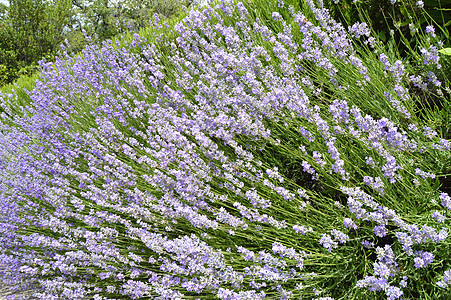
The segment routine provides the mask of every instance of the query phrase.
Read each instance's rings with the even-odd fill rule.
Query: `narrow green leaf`
[[[451,48],[445,48],[438,51],[441,53],[447,55],[451,55]]]
[[[384,42],[386,41],[386,34],[385,36],[384,32],[380,31],[378,34],[380,39]]]

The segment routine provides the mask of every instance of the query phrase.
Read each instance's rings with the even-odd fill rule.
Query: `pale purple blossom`
[[[363,240],[362,242],[362,246],[366,248],[367,249],[373,248],[375,245],[374,243],[367,240]]]
[[[376,236],[380,237],[384,237],[387,233],[387,231],[384,225],[379,225],[375,227],[374,228],[374,232]]]
[[[431,172],[427,172],[420,170],[422,169],[416,168],[415,170],[415,174],[416,174],[420,176],[424,179],[431,178],[431,179],[435,179],[436,177],[436,175]]]
[[[349,236],[346,234],[338,230],[332,228],[331,233],[334,237],[334,240],[338,241],[341,244],[343,244],[349,241]]]
[[[323,233],[319,241],[320,244],[330,252],[334,249],[338,247],[338,243],[332,239],[332,238],[330,235]]]
[[[344,222],[343,220],[344,226],[348,229],[352,229],[356,230],[358,228],[357,226],[352,219],[348,218],[344,218]]]
[[[385,290],[386,295],[388,300],[391,300],[398,299],[403,295],[403,291],[398,287],[392,286],[388,286]]]
[[[425,30],[427,34],[428,34],[432,37],[436,37],[435,33],[435,29],[433,25],[428,25]]]
[[[431,45],[428,49],[422,48],[420,51],[423,57],[423,61],[425,65],[433,65],[438,69],[442,68],[441,67],[441,64],[439,64],[440,57],[439,56],[438,50],[435,46]]]
[[[436,283],[437,285],[438,286],[444,289],[445,289],[451,286],[451,269],[444,272],[444,274],[443,279],[439,281]]]
[[[451,197],[446,192],[442,192],[439,196],[439,199],[442,200],[441,204],[447,209],[450,211],[451,211]]]
[[[432,216],[437,222],[442,223],[447,219],[445,216],[438,211],[435,211],[431,214]]]
[[[293,225],[293,230],[297,233],[302,233],[300,234],[304,235],[308,232],[312,232],[313,231],[312,227],[308,227],[308,228],[304,225]]]
[[[350,33],[352,33],[355,38],[358,38],[362,36],[366,36],[369,37],[370,35],[370,31],[368,27],[368,24],[363,22],[364,23],[357,22],[349,28]]]
[[[388,287],[388,283],[386,279],[384,278],[380,278],[373,276],[368,276],[368,275],[364,277],[364,279],[358,281],[356,285],[357,287],[362,288],[366,288],[370,291],[380,291],[384,290]]]

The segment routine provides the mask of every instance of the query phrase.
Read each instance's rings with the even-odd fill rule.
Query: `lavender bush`
[[[423,111],[411,89],[411,81],[426,93],[438,93],[445,107],[450,107],[448,82],[437,82],[432,71],[426,77],[412,72],[416,66],[403,63],[393,51],[388,51],[363,23],[347,29],[330,18],[326,9],[310,0],[299,6],[297,1],[254,0],[247,2],[222,1],[190,10],[182,21],[174,25],[155,24],[153,41],[137,34],[126,47],[112,41],[86,47],[79,56],[61,55],[54,64],[41,63],[42,73],[33,90],[27,93],[28,104],[18,105],[19,94],[1,95],[0,162],[1,171],[0,260],[3,267],[0,279],[19,288],[32,289],[39,299],[405,299],[447,298],[451,286],[449,237],[451,200],[440,180],[451,172],[450,141]],[[440,62],[431,39],[423,64],[437,67]]]

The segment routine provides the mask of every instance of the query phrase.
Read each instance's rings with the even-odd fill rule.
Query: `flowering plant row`
[[[440,186],[440,178],[450,171],[451,145],[421,113],[411,87],[446,98],[450,91],[433,72],[416,74],[375,38],[363,22],[347,29],[330,18],[327,10],[309,0],[301,11],[295,1],[258,1],[244,2],[223,1],[187,12],[186,18],[172,27],[157,23],[155,43],[136,33],[127,47],[111,41],[86,47],[79,56],[62,55],[52,64],[42,62],[42,77],[28,94],[30,105],[16,107],[17,94],[1,96],[0,173],[0,243],[1,278],[6,284],[21,283],[17,288],[30,288],[39,299],[345,299],[446,297],[451,286],[449,227],[451,198]],[[438,70],[441,63],[433,38],[421,52],[425,65]]]

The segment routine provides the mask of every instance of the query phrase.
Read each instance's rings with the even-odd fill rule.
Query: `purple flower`
[[[426,27],[426,33],[431,35],[431,37],[436,37],[435,33],[435,29],[433,25],[429,25],[427,26]]]
[[[422,48],[420,51],[423,57],[423,61],[425,65],[429,65],[434,64],[437,69],[441,69],[441,65],[439,63],[440,58],[439,55],[438,50],[435,46],[431,45],[428,49]]]
[[[250,189],[252,190],[247,190],[245,194],[246,197],[255,208],[263,208],[263,209],[267,208],[271,206],[271,201],[267,199],[262,198],[257,192],[255,189]]]
[[[365,163],[370,166],[374,168],[376,165],[376,164],[373,159],[372,157],[365,157]]]
[[[427,88],[427,83],[425,82],[423,82],[422,77],[420,75],[416,76],[412,75],[409,77],[414,86],[422,90],[426,90]]]
[[[363,181],[369,186],[370,186],[381,195],[383,195],[385,191],[384,190],[384,184],[381,178],[379,177],[373,178],[369,176],[364,176]]]
[[[401,287],[406,288],[407,286],[407,282],[408,278],[407,276],[403,276],[402,279],[399,284]]]
[[[384,263],[379,262],[375,262],[373,265],[374,271],[374,275],[380,277],[386,278],[394,276],[394,275],[389,267],[389,266]]]
[[[432,263],[434,259],[434,255],[432,253],[424,251],[415,252],[417,256],[414,259],[414,266],[417,268],[423,268]]]
[[[297,253],[295,249],[291,247],[289,248],[286,247],[280,243],[276,242],[274,242],[272,246],[273,253],[279,253],[281,258],[286,257],[287,257],[294,260],[298,263],[297,266],[300,269],[304,268],[303,267],[303,254],[301,254]]]
[[[403,291],[398,287],[393,286],[389,286],[385,289],[386,297],[387,295],[387,300],[391,300],[398,299],[403,295]]]
[[[387,55],[383,53],[381,53],[380,56],[379,60],[383,63],[384,67],[385,70],[389,71],[391,68],[391,64]]]
[[[375,227],[374,228],[374,232],[376,236],[380,237],[384,237],[387,233],[387,231],[384,225],[380,225]]]
[[[340,122],[347,123],[349,122],[349,109],[346,101],[334,100],[332,104],[330,106],[329,110],[332,115],[334,120],[340,123]]]
[[[308,173],[312,175],[313,176],[317,175],[316,174],[316,170],[307,162],[306,161],[302,161],[301,166],[302,164],[303,170],[303,171]]]
[[[402,61],[398,60],[396,60],[392,68],[391,67],[391,71],[392,73],[394,78],[399,79],[403,77],[405,73],[405,68],[403,65]]]
[[[312,156],[314,158],[318,165],[321,165],[319,166],[324,167],[326,165],[326,161],[323,160],[322,157],[321,153],[317,152],[318,151],[313,151]]]
[[[364,277],[364,279],[358,281],[356,285],[357,287],[362,288],[366,288],[370,291],[381,291],[388,287],[388,283],[386,279],[384,278],[380,278],[373,276],[368,276],[368,275]]]
[[[302,126],[300,126],[299,129],[299,131],[305,139],[306,139],[310,142],[312,142],[316,139],[315,138],[311,133],[311,132],[306,129]]]
[[[276,21],[283,21],[283,19],[281,15],[277,12],[273,12],[272,15],[273,19]]]
[[[348,218],[345,218],[343,222],[345,227],[348,229],[352,228],[352,229],[356,230],[358,228],[357,226],[352,219]]]
[[[422,268],[426,266],[425,262],[424,261],[421,257],[417,257],[415,258],[414,259],[414,266],[417,268]]]
[[[302,233],[300,234],[304,235],[308,232],[312,232],[313,231],[312,227],[305,228],[307,227],[303,225],[299,226],[300,225],[293,225],[293,230],[297,233]]]
[[[397,231],[399,232],[395,232],[395,236],[397,237],[399,242],[401,243],[404,250],[405,251],[408,253],[412,253],[412,251],[411,247],[413,244],[414,243],[412,239],[407,233]]]
[[[408,125],[408,129],[411,131],[415,132],[419,130],[418,129],[416,125],[412,123]]]
[[[377,259],[381,262],[386,263],[384,264],[396,266],[395,257],[394,253],[390,246],[391,245],[385,245],[383,248],[378,246],[376,249]]]
[[[434,143],[431,147],[438,150],[445,151],[451,150],[451,142],[449,140],[441,139],[440,140],[440,144],[436,144]]]
[[[438,211],[434,211],[432,214],[432,216],[437,222],[442,223],[446,220],[446,217],[443,215]]]
[[[350,28],[349,26],[349,32],[353,34],[355,38],[359,38],[361,36],[365,36],[369,37],[370,35],[370,31],[368,27],[368,24],[363,22],[363,23],[358,22],[351,26]]]
[[[450,286],[451,286],[451,269],[446,271],[445,270],[443,280],[437,282],[436,284],[440,287],[444,289]]]
[[[439,197],[440,200],[442,200],[441,204],[446,208],[451,211],[451,198],[446,192],[442,192]]]
[[[430,178],[434,179],[436,176],[436,175],[430,172],[427,172],[423,171],[418,168],[416,168],[415,171],[415,173],[423,178],[423,179]]]
[[[349,241],[349,236],[346,234],[338,230],[332,228],[331,233],[334,237],[334,240],[338,241],[341,244],[343,244]]]
[[[382,171],[384,171],[384,176],[389,179],[389,180],[391,183],[395,183],[396,181],[396,171],[401,168],[396,162],[395,157],[391,156],[393,155],[388,155],[386,164],[382,167]]]
[[[427,77],[429,82],[430,82],[437,87],[441,87],[442,85],[442,83],[433,72],[429,71],[428,73],[427,71]],[[440,88],[438,91],[441,91]],[[437,92],[439,93],[441,92]]]
[[[338,243],[334,241],[330,235],[323,233],[319,241],[320,244],[330,252],[334,249],[338,247]]]
[[[265,299],[266,295],[263,291],[257,294],[258,293],[254,290],[248,291],[241,291],[237,293],[232,290],[225,288],[219,288],[218,291],[216,295],[219,299],[224,300],[246,299],[253,299],[260,300]]]

